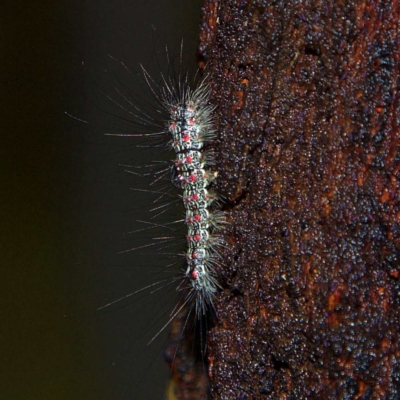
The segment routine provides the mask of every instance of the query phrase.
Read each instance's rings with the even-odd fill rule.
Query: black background
[[[1,2],[0,7],[0,48],[1,116],[0,120],[1,234],[0,377],[0,399],[161,399],[170,373],[162,360],[162,349],[165,333],[151,346],[145,345],[165,321],[153,298],[136,299],[131,303],[94,316],[96,308],[143,286],[140,280],[147,270],[147,258],[139,260],[133,253],[115,254],[135,244],[122,235],[133,227],[138,197],[130,189],[133,180],[118,164],[135,161],[134,145],[126,139],[106,138],[96,129],[65,116],[65,111],[83,119],[93,119],[93,108],[98,96],[93,88],[92,79],[100,85],[98,72],[105,68],[108,53],[130,65],[145,64],[154,54],[154,36],[178,47],[183,36],[185,50],[195,53],[201,1],[158,0],[79,1]]]

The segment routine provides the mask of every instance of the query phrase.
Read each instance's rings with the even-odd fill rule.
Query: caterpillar
[[[181,341],[191,316],[195,318],[194,324],[201,328],[202,320],[213,314],[215,297],[219,288],[215,268],[219,262],[219,250],[223,245],[222,240],[218,234],[227,224],[224,212],[221,209],[221,199],[214,190],[218,174],[216,170],[216,157],[212,149],[212,143],[217,137],[214,120],[215,106],[210,103],[210,82],[208,78],[198,79],[193,89],[188,72],[175,74],[171,69],[168,74],[160,73],[158,80],[147,68],[141,67],[142,85],[146,93],[143,97],[129,89],[123,82],[121,86],[112,84],[113,92],[98,87],[103,95],[123,113],[122,118],[111,112],[124,126],[124,131],[114,129],[104,134],[108,136],[121,136],[134,138],[133,142],[147,149],[162,148],[167,149],[170,160],[164,169],[159,169],[160,162],[147,163],[144,167],[149,169],[146,173],[137,173],[134,165],[125,166],[127,171],[137,175],[150,177],[150,188],[133,188],[141,192],[149,192],[157,195],[156,204],[175,196],[165,204],[153,206],[154,214],[149,220],[140,222],[147,224],[145,228],[137,230],[141,236],[144,231],[158,228],[168,230],[181,222],[185,231],[180,240],[181,247],[185,246],[181,268],[173,273],[172,277],[161,279],[106,304],[96,310],[103,310],[141,292],[148,291],[152,293],[166,287],[176,286],[179,297],[178,302],[169,313],[168,319],[148,343],[153,342],[168,326],[175,318],[185,316],[181,334],[177,344]],[[152,243],[137,245],[121,252],[127,252],[146,249],[155,245],[158,253],[167,247],[172,240],[170,236],[163,236]],[[173,204],[180,204],[180,211],[183,215],[182,220],[172,221],[159,221],[161,216],[165,216],[164,207]],[[168,175],[167,185],[171,188],[154,188]],[[132,73],[124,63],[110,57],[116,61],[136,79],[138,75]],[[204,336],[200,332],[200,347],[204,346]]]
[[[186,240],[186,268],[182,269],[184,282],[182,304],[173,314],[162,330],[175,318],[179,315],[182,309],[187,308],[187,316],[182,329],[185,330],[187,322],[193,309],[201,330],[201,320],[208,317],[214,308],[213,304],[219,285],[214,269],[219,261],[219,248],[223,246],[222,240],[216,233],[225,227],[227,223],[217,194],[210,187],[218,177],[218,173],[215,169],[215,153],[207,147],[216,137],[216,132],[214,126],[213,114],[215,107],[209,103],[210,87],[206,77],[193,91],[187,84],[187,79],[175,81],[163,77],[160,95],[155,95],[169,116],[166,130],[169,136],[169,147],[175,151],[175,159],[171,165],[171,180],[175,187],[183,191],[182,198],[185,215],[184,221],[187,229]],[[152,93],[156,94],[153,85],[154,81],[144,68],[143,73],[148,86]],[[202,334],[200,331],[200,347],[204,346]],[[177,348],[172,359],[173,364]],[[201,348],[203,358],[204,353]]]
[[[168,83],[163,89],[163,102],[171,117],[168,129],[172,139],[172,147],[176,153],[176,158],[172,166],[173,182],[177,187],[183,190],[183,202],[185,210],[185,221],[188,231],[186,238],[187,244],[187,250],[186,254],[187,266],[184,274],[189,283],[189,294],[186,300],[191,303],[194,299],[194,306],[198,317],[205,315],[208,309],[213,306],[213,301],[218,285],[212,266],[217,262],[217,249],[221,244],[218,237],[212,234],[217,230],[221,228],[225,221],[223,213],[219,210],[213,210],[212,206],[218,196],[207,189],[217,176],[217,172],[208,169],[215,164],[213,153],[204,151],[205,145],[215,138],[212,116],[213,106],[208,105],[209,86],[203,82],[193,92],[188,88],[184,88],[177,94]]]
[[[178,290],[187,291],[182,305],[174,313],[168,323],[186,306],[190,309],[195,309],[195,313],[198,318],[206,315],[208,311],[213,309],[213,301],[219,286],[213,268],[218,262],[218,248],[222,246],[221,238],[215,233],[223,228],[226,223],[225,215],[220,209],[219,196],[210,188],[218,174],[215,170],[215,153],[206,147],[216,138],[213,118],[214,106],[209,104],[210,85],[206,77],[192,91],[190,87],[188,74],[167,77],[161,72],[161,84],[156,82],[147,70],[142,65],[142,71],[147,87],[158,105],[157,114],[167,114],[167,119],[163,121],[156,121],[118,90],[119,94],[134,108],[134,112],[128,110],[140,123],[151,126],[162,126],[161,130],[149,133],[106,133],[113,136],[148,137],[159,139],[162,135],[168,137],[167,147],[175,152],[175,158],[169,167],[172,184],[183,191],[181,195],[185,214],[184,222],[187,228],[186,241],[187,249],[185,253],[186,263],[182,278],[186,285],[179,285]],[[122,105],[109,98],[120,107]]]
[[[190,310],[194,308],[197,319],[206,316],[208,310],[213,310],[213,301],[219,285],[215,276],[214,267],[218,262],[218,248],[222,246],[221,239],[215,232],[222,229],[226,223],[224,214],[220,209],[220,203],[217,194],[210,187],[217,177],[218,173],[214,170],[215,164],[215,156],[212,151],[206,149],[207,145],[215,139],[216,135],[214,127],[213,114],[215,107],[209,104],[209,97],[210,87],[206,77],[193,91],[189,86],[187,74],[184,78],[178,77],[177,82],[172,78],[166,79],[162,74],[162,87],[158,86],[148,72],[142,67],[143,74],[148,87],[163,109],[168,113],[169,119],[166,124],[165,131],[169,136],[169,147],[175,151],[175,159],[171,165],[171,181],[175,186],[183,191],[182,198],[185,214],[184,222],[187,228],[186,243],[187,249],[185,255],[187,267],[182,270],[185,283],[183,288],[187,293],[181,306],[172,317],[178,314],[183,307],[187,306]]]

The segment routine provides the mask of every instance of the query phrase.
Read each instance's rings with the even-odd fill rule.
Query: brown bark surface
[[[205,0],[201,31],[200,56],[206,62],[213,89],[212,102],[217,105],[218,192],[227,198],[226,208],[232,225],[223,233],[227,244],[217,275],[223,289],[218,295],[216,321],[207,338],[211,397],[222,399],[400,399],[400,280],[400,99],[399,92],[400,46],[399,31],[400,5],[398,1],[333,0],[329,1],[295,1]]]

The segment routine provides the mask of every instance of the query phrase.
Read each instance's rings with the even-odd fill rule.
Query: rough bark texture
[[[206,0],[203,9],[200,52],[212,79],[213,101],[218,107],[218,191],[228,199],[227,208],[232,225],[224,233],[228,247],[217,273],[223,288],[216,303],[217,319],[207,338],[211,397],[222,399],[400,399],[400,282],[400,98],[399,91],[400,47],[399,31],[400,1],[330,0],[278,1]]]

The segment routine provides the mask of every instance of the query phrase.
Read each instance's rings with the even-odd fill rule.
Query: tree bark
[[[297,1],[206,0],[203,9],[199,51],[200,59],[205,61],[212,84],[212,102],[216,105],[218,190],[227,200],[225,207],[231,224],[223,234],[227,246],[216,274],[223,289],[217,296],[215,325],[207,334],[210,397],[221,399],[400,399],[400,281],[400,98],[399,94],[400,48],[399,28],[400,4],[397,0],[367,1],[363,0]]]

